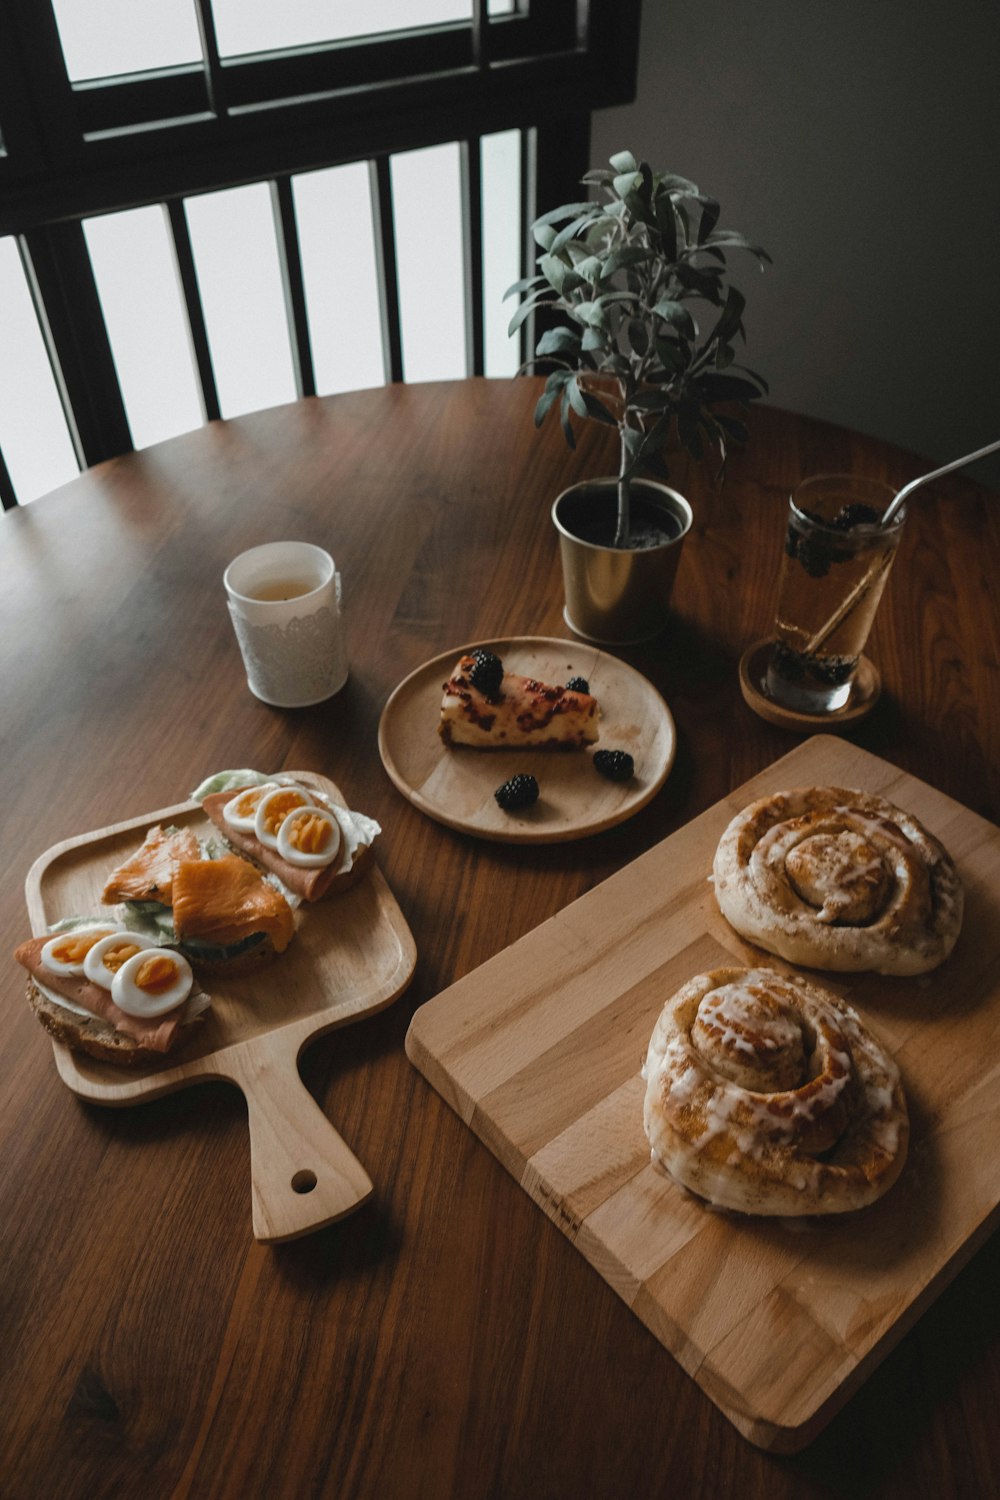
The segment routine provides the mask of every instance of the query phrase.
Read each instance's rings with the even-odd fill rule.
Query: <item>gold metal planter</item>
[[[598,533],[600,519],[616,512],[617,479],[605,478],[576,484],[560,494],[552,506],[552,518],[559,537],[565,592],[564,619],[574,633],[598,644],[617,645],[637,644],[655,638],[667,625],[670,596],[684,538],[693,522],[690,504],[676,491],[654,481],[632,480],[630,505],[635,519],[660,524],[673,535],[663,543],[634,549],[619,549],[587,538]]]

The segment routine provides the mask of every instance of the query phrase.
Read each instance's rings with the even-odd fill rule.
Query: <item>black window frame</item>
[[[197,358],[205,419],[219,416],[187,239],[182,200],[200,193],[264,180],[271,184],[299,393],[314,389],[289,180],[297,173],[359,161],[369,162],[379,246],[387,379],[402,379],[388,165],[392,153],[457,140],[462,150],[469,374],[482,372],[482,321],[476,298],[480,254],[478,142],[482,136],[517,127],[522,133],[521,259],[526,270],[533,254],[526,229],[538,208],[579,196],[579,178],[589,165],[590,113],[635,98],[641,0],[519,0],[513,13],[489,16],[485,0],[474,0],[470,21],[233,58],[219,58],[209,0],[198,0],[203,63],[72,84],[67,74],[51,0],[2,0],[0,16],[0,234],[17,238],[81,467],[132,448],[131,439],[82,229],[82,220],[103,213],[161,203],[169,218]],[[6,507],[16,502],[0,454],[0,494]]]

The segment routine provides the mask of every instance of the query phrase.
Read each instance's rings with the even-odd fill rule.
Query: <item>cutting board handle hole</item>
[[[311,1192],[317,1185],[317,1178],[314,1172],[306,1168],[295,1173],[291,1180],[291,1187],[296,1193],[303,1194]]]

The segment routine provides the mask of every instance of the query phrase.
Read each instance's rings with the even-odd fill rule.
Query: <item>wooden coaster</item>
[[[745,650],[739,665],[740,686],[746,703],[763,719],[778,727],[801,733],[833,732],[863,719],[871,712],[880,697],[882,684],[878,670],[866,656],[861,655],[847,702],[840,709],[815,713],[787,708],[779,704],[767,694],[764,687],[765,675],[772,641],[768,639],[756,642]]]

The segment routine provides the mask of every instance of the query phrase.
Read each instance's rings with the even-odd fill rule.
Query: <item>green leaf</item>
[[[656,194],[653,205],[656,225],[660,233],[664,257],[669,261],[675,261],[677,253],[677,223],[673,204],[667,193]]]
[[[540,357],[556,354],[564,354],[574,355],[578,353],[580,348],[580,339],[578,335],[566,327],[557,327],[544,332],[536,347],[536,355]]]
[[[746,304],[745,298],[736,287],[729,286],[725,304],[712,335],[723,343],[727,343],[740,331],[742,324],[742,317]]]
[[[702,206],[702,212],[698,232],[698,240],[699,244],[703,243],[718,222],[720,211],[720,205],[714,198],[699,196],[698,200]]]
[[[622,268],[626,268],[649,262],[653,256],[653,252],[650,247],[638,246],[624,246],[611,252],[604,261],[601,267],[601,275],[605,278],[609,277]]]
[[[571,269],[565,262],[554,255],[547,253],[539,258],[539,267],[546,280],[558,293],[562,294],[564,282]]]
[[[673,399],[668,391],[657,390],[650,390],[637,392],[629,403],[630,408],[648,412],[655,411],[662,411],[672,405]]]
[[[583,334],[580,347],[584,351],[591,352],[604,351],[608,346],[609,335],[605,330],[594,327],[587,327]]]
[[[633,154],[628,151],[622,151],[609,158],[610,164],[617,174],[633,173],[637,171],[639,165]]]
[[[571,450],[576,448],[576,440],[569,417],[569,395],[570,385],[563,390],[560,413],[562,429],[566,441]]]
[[[505,292],[501,300],[505,301],[511,296],[519,293],[535,286],[546,278],[540,275],[533,275],[533,276],[522,278],[511,285]]]
[[[613,183],[614,192],[623,200],[627,200],[629,196],[638,192],[642,186],[642,176],[638,171],[632,170],[615,177]]]
[[[575,412],[582,417],[592,419],[615,427],[619,426],[617,420],[608,408],[596,396],[580,387],[577,380],[566,386],[570,404]]]
[[[675,341],[661,336],[656,338],[655,343],[656,352],[665,369],[673,375],[679,374],[685,370],[689,362],[690,352],[686,346]]]
[[[613,181],[616,174],[614,170],[610,170],[605,168],[593,169],[586,172],[581,179],[582,183],[592,184],[600,186],[607,186]]]
[[[697,335],[697,326],[689,311],[679,302],[670,298],[659,301],[653,309],[653,314],[675,327],[688,339],[694,339]]]
[[[599,301],[579,303],[573,309],[573,315],[586,326],[604,329],[608,326],[606,305]]]
[[[536,295],[525,298],[515,311],[508,325],[508,336],[512,336],[520,327],[533,310],[540,298]]]
[[[564,218],[574,218],[584,214],[597,211],[599,206],[588,200],[564,205],[540,215],[533,221],[532,229],[539,225],[555,223]]]
[[[566,384],[573,378],[573,374],[572,370],[566,369],[559,369],[552,372],[547,378],[545,390],[552,390],[561,391]]]
[[[696,196],[699,192],[698,187],[690,180],[677,174],[665,173],[657,177],[657,183],[670,193]]]
[[[556,238],[557,232],[553,225],[536,223],[532,227],[533,238],[543,251],[550,251],[553,242]]]
[[[649,346],[649,329],[643,320],[636,318],[628,322],[628,338],[632,348],[641,357],[647,353]]]
[[[700,461],[703,456],[703,446],[696,416],[692,410],[682,409],[677,412],[678,433],[683,444],[696,460]]]
[[[582,228],[589,223],[588,217],[577,217],[569,222],[554,238],[549,248],[550,254],[556,254],[576,238]]]
[[[536,428],[540,427],[545,417],[559,395],[559,387],[544,390],[536,405],[534,413],[534,424]]]
[[[727,246],[744,249],[756,256],[762,263],[773,264],[771,258],[763,248],[754,244],[739,232],[728,230],[713,230],[704,243],[708,245]]]
[[[699,268],[683,262],[676,266],[675,275],[683,287],[716,304],[721,302],[720,280],[721,272],[717,267]]]
[[[600,258],[596,256],[588,256],[576,263],[575,267],[576,273],[594,286],[600,281],[602,274],[602,263]]]

